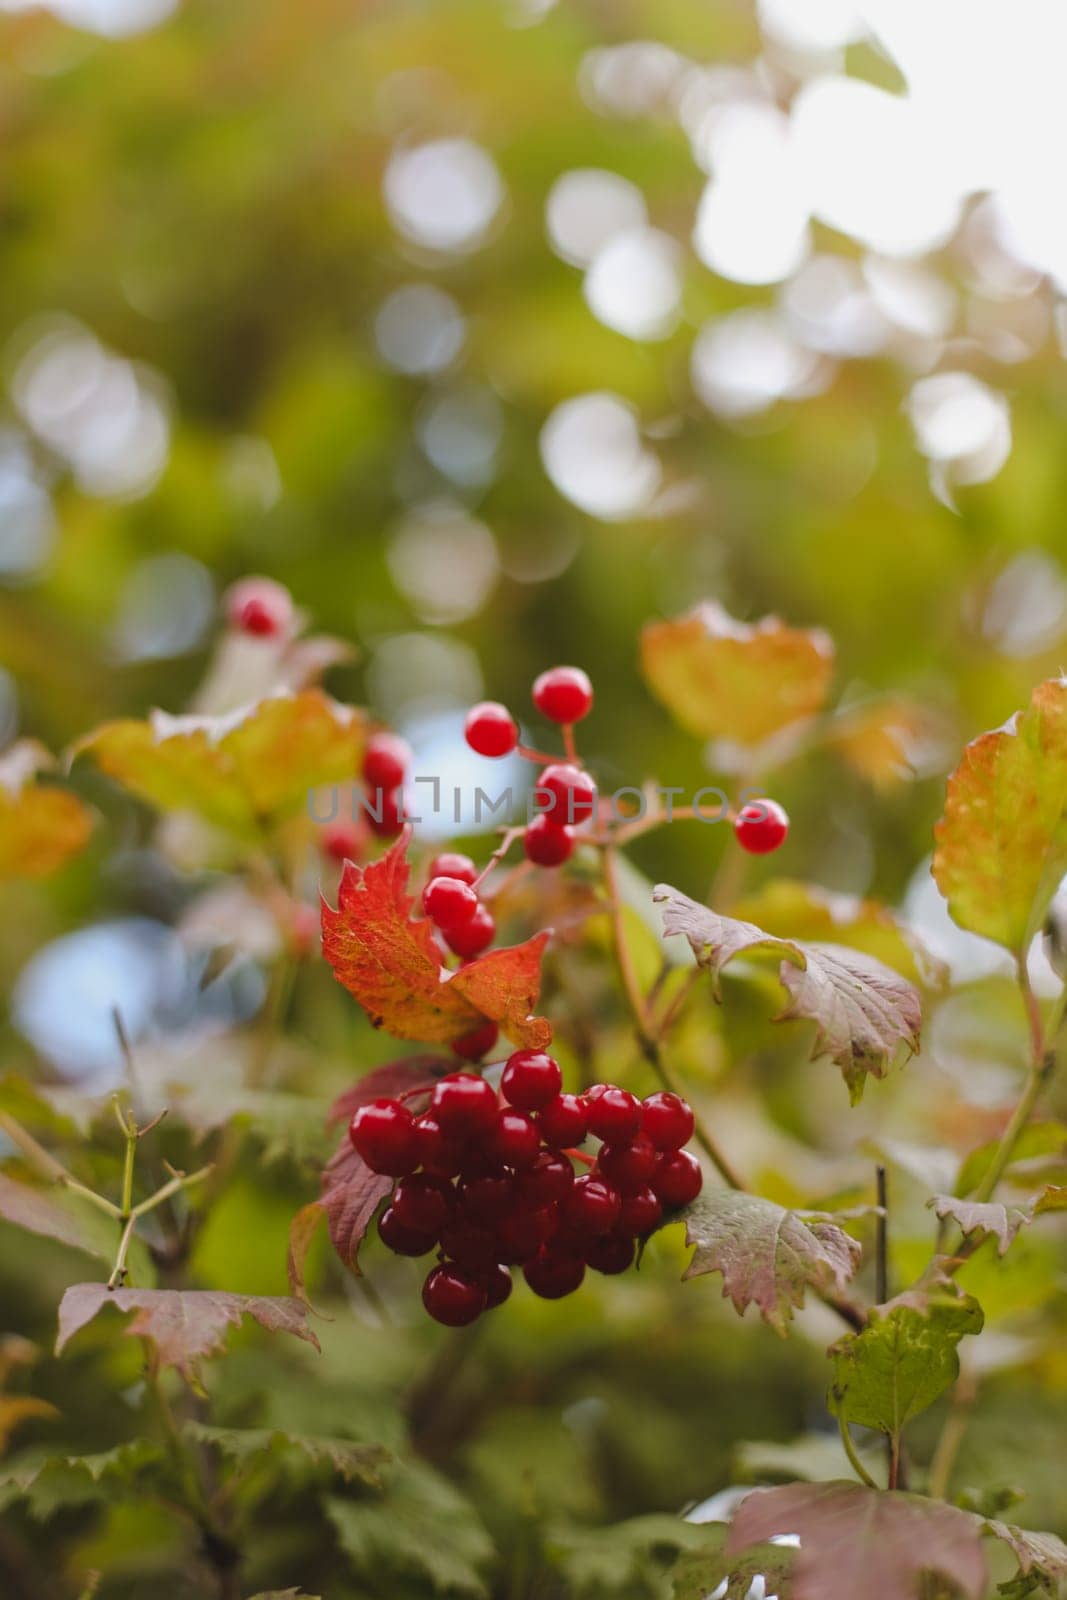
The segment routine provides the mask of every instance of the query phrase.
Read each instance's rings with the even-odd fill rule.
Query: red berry
[[[685,1100],[673,1093],[660,1092],[649,1096],[642,1104],[642,1132],[658,1151],[668,1151],[680,1148],[692,1137],[694,1126],[693,1112]]]
[[[789,831],[789,818],[784,809],[776,802],[767,798],[761,798],[744,806],[734,822],[735,835],[740,846],[751,854],[766,854],[775,851],[784,843]]]
[[[498,1102],[496,1092],[486,1080],[473,1074],[456,1073],[439,1080],[434,1088],[430,1109],[445,1135],[455,1138],[467,1138],[488,1132],[495,1122]]]
[[[587,1135],[587,1109],[581,1097],[569,1094],[561,1094],[540,1110],[538,1125],[541,1138],[548,1147],[555,1149],[566,1149],[580,1145]]]
[[[248,577],[231,586],[224,599],[226,618],[231,628],[254,636],[275,638],[287,635],[292,627],[294,610],[291,596],[284,586],[266,577]]]
[[[487,1295],[486,1310],[494,1309],[505,1302],[512,1292],[513,1284],[511,1273],[505,1265],[497,1263],[486,1275],[485,1279]]]
[[[501,1217],[510,1212],[514,1199],[513,1177],[499,1170],[496,1174],[466,1178],[458,1189],[463,1220],[478,1226],[495,1226]]]
[[[697,1197],[702,1187],[702,1171],[698,1161],[689,1152],[678,1150],[663,1155],[652,1178],[651,1187],[666,1208],[674,1209],[687,1205]]]
[[[619,1220],[620,1229],[640,1237],[646,1236],[658,1226],[662,1215],[662,1205],[658,1197],[650,1187],[644,1187],[628,1195],[624,1195]]]
[[[562,1220],[567,1227],[582,1235],[597,1237],[610,1231],[618,1222],[621,1209],[621,1196],[615,1187],[596,1175],[588,1173],[576,1178],[562,1206]]]
[[[485,1286],[470,1275],[450,1265],[443,1265],[434,1268],[427,1277],[422,1290],[423,1304],[430,1316],[446,1326],[456,1327],[473,1323],[486,1307],[488,1298]]]
[[[446,944],[457,955],[466,959],[471,959],[479,955],[491,945],[496,933],[496,925],[491,913],[483,904],[478,904],[473,914],[464,924],[442,930]]]
[[[362,860],[366,852],[368,841],[368,832],[365,822],[339,818],[323,826],[319,839],[319,848],[326,858],[339,862],[350,860],[356,862]]]
[[[609,1144],[625,1144],[633,1140],[641,1128],[642,1113],[641,1102],[629,1092],[612,1085],[598,1086],[587,1097],[589,1130],[598,1138]]]
[[[467,715],[465,726],[465,736],[469,747],[484,757],[502,757],[511,753],[517,745],[519,732],[517,725],[505,706],[496,702],[483,702],[474,706]]]
[[[514,1107],[523,1111],[539,1111],[559,1096],[562,1083],[561,1069],[555,1059],[543,1052],[528,1049],[514,1052],[508,1059],[501,1080],[501,1091],[505,1099]]]
[[[570,826],[581,825],[593,816],[596,799],[596,788],[590,776],[577,766],[567,763],[555,763],[546,767],[541,774],[536,791],[539,806],[543,805],[542,813],[558,826]]]
[[[478,896],[472,887],[458,879],[445,876],[436,876],[428,882],[422,893],[422,907],[427,916],[440,928],[447,931],[464,926],[471,919],[479,905]]]
[[[648,1184],[657,1166],[659,1156],[650,1140],[639,1136],[631,1145],[604,1146],[599,1152],[596,1169],[623,1194],[636,1192]]]
[[[499,1030],[495,1022],[487,1021],[451,1043],[451,1049],[454,1054],[468,1061],[479,1061],[493,1049],[499,1037]]]
[[[593,703],[593,689],[588,675],[580,668],[560,666],[544,672],[535,679],[532,690],[532,698],[537,709],[548,719],[561,724],[575,723],[588,715]]]
[[[369,789],[395,789],[404,783],[412,758],[410,746],[400,736],[387,732],[380,732],[370,736],[362,762],[362,778]]]
[[[437,1237],[451,1214],[454,1203],[454,1192],[447,1179],[424,1173],[415,1173],[400,1180],[394,1189],[391,1199],[391,1209],[395,1214],[398,1222],[412,1231],[432,1234]]]
[[[575,1181],[573,1167],[564,1156],[545,1151],[541,1153],[531,1168],[519,1174],[516,1180],[516,1192],[520,1201],[535,1210],[549,1206],[565,1198]]]
[[[522,1112],[513,1110],[500,1110],[489,1140],[490,1148],[503,1164],[516,1169],[525,1169],[532,1165],[537,1158],[541,1145],[541,1137],[537,1125]]]
[[[447,1256],[465,1270],[472,1273],[483,1273],[491,1268],[496,1262],[497,1245],[494,1233],[488,1228],[462,1221],[454,1221],[446,1225],[441,1234],[441,1246]]]
[[[633,1261],[635,1253],[635,1244],[632,1236],[628,1233],[616,1230],[593,1242],[586,1250],[586,1260],[588,1265],[605,1275],[617,1275],[627,1270]]]
[[[527,859],[536,865],[549,868],[560,866],[568,860],[574,849],[574,834],[571,828],[559,824],[543,813],[534,817],[523,832],[523,846]]]
[[[401,787],[391,790],[375,789],[368,792],[365,805],[368,827],[377,837],[390,838],[398,836],[404,825],[404,795]]]
[[[442,1177],[452,1177],[457,1175],[463,1166],[464,1148],[462,1141],[445,1135],[436,1119],[427,1114],[415,1119],[414,1126],[415,1147],[419,1165],[432,1175]]]
[[[429,879],[441,876],[454,878],[473,886],[478,876],[478,870],[470,857],[457,852],[445,852],[435,857],[430,864],[428,875]]]
[[[553,1238],[558,1228],[558,1217],[554,1207],[549,1206],[534,1210],[517,1210],[501,1219],[495,1230],[498,1250],[505,1261],[512,1264],[520,1264],[529,1260]]]
[[[523,1267],[524,1276],[529,1286],[538,1296],[548,1299],[562,1298],[577,1290],[584,1279],[585,1264],[577,1255],[558,1252],[549,1248],[541,1251]]]
[[[349,1129],[350,1140],[358,1154],[373,1171],[390,1176],[402,1176],[414,1171],[418,1158],[412,1117],[406,1108],[397,1101],[383,1098],[375,1100],[358,1108],[352,1117]]]
[[[378,1223],[379,1235],[388,1248],[398,1255],[413,1257],[425,1255],[436,1246],[438,1240],[437,1231],[420,1231],[408,1227],[398,1218],[394,1208],[390,1207],[381,1216]]]

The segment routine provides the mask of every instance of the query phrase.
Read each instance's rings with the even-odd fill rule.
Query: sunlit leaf
[[[981,1600],[985,1593],[986,1571],[978,1519],[945,1503],[905,1493],[881,1491],[844,1481],[758,1489],[746,1497],[733,1518],[726,1551],[728,1558],[777,1535],[794,1534],[801,1540],[791,1568],[790,1600],[853,1600],[862,1595],[877,1596],[877,1600],[924,1600],[923,1575],[938,1574],[951,1581],[965,1600]]]
[[[339,704],[320,690],[310,689],[297,693],[275,695],[223,717],[171,716],[156,710],[147,721],[126,720],[107,724],[82,740],[76,750],[88,752],[107,774],[146,802],[161,809],[193,812],[205,821],[243,837],[256,837],[265,828],[305,807],[312,789],[326,784],[351,782],[358,772],[365,738],[366,720],[360,711]]]
[[[827,697],[833,670],[834,652],[830,637],[820,630],[793,629],[771,615],[752,625],[734,620],[717,602],[707,601],[685,617],[646,624],[641,637],[641,655],[644,674],[653,691],[682,726],[697,737],[722,739],[748,746],[758,745],[782,729],[819,712]]]
[[[805,1289],[841,1293],[860,1263],[861,1245],[828,1218],[805,1218],[764,1198],[732,1190],[705,1190],[686,1214],[686,1240],[696,1248],[685,1278],[717,1271],[723,1276],[723,1293],[741,1314],[753,1303],[770,1325],[783,1335],[795,1308],[804,1305]]]
[[[1035,688],[1029,706],[1002,728],[982,735],[967,746],[958,767],[949,779],[943,816],[937,825],[932,873],[954,919],[961,927],[990,939],[1017,955],[1023,953],[1041,924],[1067,866],[1067,679],[1050,679]]]
[[[870,1310],[867,1324],[860,1332],[844,1337],[831,1350],[834,1368],[829,1400],[831,1411],[848,1422],[880,1430],[899,1443],[905,1424],[932,1404],[959,1376],[958,1346],[963,1337],[980,1333],[984,1319],[979,1303],[947,1282],[908,1292]]]
[[[318,1342],[307,1322],[307,1308],[299,1299],[241,1295],[212,1291],[132,1289],[109,1290],[104,1283],[83,1283],[67,1288],[60,1304],[56,1354],[60,1354],[72,1336],[94,1318],[105,1305],[113,1305],[121,1312],[135,1313],[123,1332],[152,1339],[162,1365],[175,1367],[187,1379],[194,1380],[197,1361],[222,1349],[228,1328],[239,1325],[246,1314],[269,1331],[289,1333],[318,1347]]]
[[[922,1008],[914,985],[872,956],[834,944],[775,938],[756,925],[723,916],[664,884],[654,890],[654,900],[664,905],[664,935],[685,934],[699,963],[711,973],[718,994],[718,978],[723,968],[739,954],[780,953],[779,977],[791,1000],[776,1020],[805,1019],[817,1024],[812,1057],[827,1054],[840,1066],[854,1103],[861,1097],[867,1076],[883,1077],[899,1049],[918,1050]]]
[[[447,1043],[463,1036],[489,1017],[513,1040],[524,1047],[543,1048],[552,1037],[548,1021],[532,1014],[540,991],[540,962],[549,935],[543,933],[521,945],[494,950],[452,973],[445,966],[429,919],[411,917],[413,899],[407,890],[409,872],[405,835],[379,860],[363,868],[347,862],[339,885],[337,910],[323,904],[323,950],[338,979],[361,1004],[375,1024],[400,1037],[428,1043]]]
[[[0,880],[20,877],[35,878],[49,875],[84,848],[92,830],[92,815],[76,795],[55,785],[37,782],[37,774],[55,764],[47,751],[33,740],[23,740],[9,748],[0,759]]]

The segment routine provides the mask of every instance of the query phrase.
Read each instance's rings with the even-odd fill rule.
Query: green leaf
[[[125,720],[104,725],[79,743],[75,753],[88,752],[104,771],[141,799],[158,808],[192,812],[212,824],[245,839],[258,837],[263,829],[305,808],[310,791],[321,785],[352,782],[359,769],[366,729],[362,712],[337,703],[319,689],[310,689],[297,693],[274,695],[225,717],[173,717],[156,710],[147,721]]]
[[[60,1354],[71,1337],[93,1319],[105,1305],[114,1305],[119,1311],[136,1313],[123,1332],[152,1339],[162,1365],[173,1366],[190,1381],[195,1381],[197,1361],[220,1350],[229,1327],[239,1325],[244,1315],[249,1315],[269,1331],[285,1331],[318,1347],[318,1341],[307,1324],[307,1306],[297,1299],[239,1295],[220,1292],[137,1289],[108,1290],[104,1283],[82,1283],[66,1289],[60,1304],[56,1354]]]
[[[379,1468],[392,1458],[384,1447],[339,1438],[295,1434],[283,1429],[241,1429],[217,1427],[195,1422],[185,1424],[185,1433],[198,1442],[210,1446],[237,1463],[261,1458],[268,1452],[297,1454],[316,1466],[326,1466],[347,1483],[359,1482],[376,1488],[382,1483]]]
[[[679,1552],[706,1544],[706,1529],[675,1516],[651,1514],[603,1527],[589,1528],[559,1524],[551,1526],[545,1537],[554,1562],[564,1573],[572,1600],[612,1600],[621,1594],[656,1600],[671,1593],[665,1575]]]
[[[741,1553],[727,1557],[725,1550],[728,1527],[720,1524],[698,1524],[704,1548],[681,1555],[671,1573],[671,1600],[708,1600],[713,1592],[717,1600],[751,1600],[754,1582],[761,1580],[763,1592],[775,1596],[779,1600],[791,1600],[790,1576],[795,1554],[793,1547],[767,1543],[757,1544]]]
[[[773,615],[751,625],[734,620],[718,603],[708,600],[684,617],[646,624],[641,636],[641,657],[644,674],[652,690],[684,729],[699,737],[720,739],[752,747],[821,710],[826,699],[834,666],[834,648],[829,636],[820,630],[792,629]]]
[[[1027,950],[1067,869],[1067,680],[1058,677],[1036,686],[1027,709],[1014,715],[1007,725],[970,742],[948,784],[943,816],[937,825],[932,873],[955,921],[965,929],[992,940],[1019,957]]]
[[[986,1574],[978,1519],[940,1501],[838,1481],[819,1484],[796,1484],[754,1491],[744,1499],[733,1519],[726,1547],[728,1559],[778,1535],[793,1534],[801,1540],[791,1567],[790,1600],[855,1600],[862,1595],[883,1600],[925,1600],[924,1576],[936,1573],[951,1581],[965,1600],[983,1600]]]
[[[827,1217],[805,1218],[764,1198],[733,1190],[705,1190],[686,1213],[686,1240],[696,1248],[685,1279],[715,1271],[723,1273],[723,1293],[741,1314],[753,1303],[770,1325],[783,1335],[796,1307],[803,1306],[806,1287],[821,1292],[842,1292],[860,1263],[861,1246]]]
[[[10,747],[0,759],[0,879],[42,877],[51,874],[86,846],[92,830],[92,815],[77,796],[61,788],[36,781],[37,772],[55,765],[51,754],[33,740],[22,740]]]
[[[350,1565],[358,1575],[373,1579],[376,1588],[388,1593],[388,1576],[423,1580],[432,1594],[469,1596],[481,1600],[489,1593],[483,1573],[492,1555],[492,1544],[472,1505],[440,1475],[423,1465],[405,1465],[388,1472],[381,1495],[360,1500],[329,1497],[324,1506]]]
[[[162,1463],[166,1457],[161,1445],[147,1438],[138,1438],[118,1445],[106,1451],[87,1455],[47,1454],[36,1450],[4,1462],[0,1469],[0,1507],[22,1499],[35,1517],[43,1521],[62,1509],[109,1499],[123,1489],[127,1490],[143,1481],[146,1472]]]
[[[817,1026],[811,1057],[827,1054],[840,1066],[853,1104],[861,1098],[867,1076],[883,1077],[899,1049],[918,1050],[921,1022],[921,1003],[915,987],[880,961],[861,952],[826,943],[806,943],[775,937],[754,924],[721,915],[669,886],[659,884],[654,892],[655,902],[663,904],[664,935],[685,934],[699,964],[711,973],[717,996],[720,972],[737,956],[767,952],[780,957],[779,977],[791,1000],[776,1020],[807,1019]]]
[[[1051,1158],[1060,1171],[1067,1156],[1067,1126],[1058,1121],[1032,1122],[1022,1130],[1013,1147],[1012,1158],[1005,1172],[1018,1180],[1018,1175],[1013,1170],[1023,1164]],[[969,1195],[979,1186],[1000,1147],[1000,1140],[991,1140],[970,1153],[961,1166],[955,1185],[955,1194],[960,1197]]]
[[[881,1430],[898,1444],[907,1422],[930,1406],[959,1376],[958,1344],[965,1336],[980,1333],[984,1318],[979,1304],[947,1281],[930,1288],[910,1291],[885,1304],[871,1307],[866,1327],[859,1333],[848,1335],[831,1348],[834,1374],[829,1396],[830,1411],[847,1422]]]

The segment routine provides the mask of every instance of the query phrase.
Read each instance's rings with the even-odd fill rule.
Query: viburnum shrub
[[[1,1093],[0,1217],[103,1264],[60,1288],[57,1354],[107,1367],[116,1390],[108,1449],[14,1452],[1,1483],[6,1503],[53,1509],[73,1481],[77,1505],[144,1493],[194,1529],[194,1589],[226,1599],[301,1579],[269,1537],[283,1491],[304,1493],[317,1543],[326,1518],[366,1592],[389,1594],[399,1527],[398,1594],[505,1592],[577,1594],[674,1596],[745,1595],[757,1573],[785,1600],[924,1600],[1063,1592],[1067,1545],[1004,1518],[1015,1487],[986,1463],[1000,1375],[1040,1366],[1052,1391],[1062,1382],[1062,1238],[1055,1214],[1067,1205],[1067,1130],[1051,1111],[1067,998],[1057,889],[1067,870],[1067,679],[1045,680],[1013,720],[969,743],[948,782],[931,868],[951,919],[1014,973],[1013,1006],[991,1026],[965,985],[943,1002],[948,973],[891,909],[802,881],[802,852],[832,806],[810,784],[900,784],[925,716],[900,696],[832,704],[833,646],[819,630],[734,620],[713,602],[642,630],[640,664],[649,691],[705,754],[717,783],[690,795],[645,773],[639,750],[604,751],[593,682],[581,667],[548,665],[532,683],[532,736],[503,704],[483,702],[468,713],[465,739],[478,757],[529,763],[531,813],[508,819],[491,847],[432,847],[406,818],[419,763],[402,738],[310,681],[331,655],[284,592],[257,578],[230,591],[219,650],[261,686],[249,703],[104,724],[68,754],[127,849],[134,800],[166,816],[154,844],[185,873],[183,937],[214,930],[203,986],[239,949],[264,975],[259,1016],[225,1034],[231,1057],[161,1062],[115,1018],[129,1079],[112,1104],[10,1081]],[[440,1396],[476,1420],[514,1338],[524,1400],[537,1386],[525,1363],[558,1347],[568,1404],[582,1393],[595,1318],[537,1303],[567,1298],[620,1315],[645,1292],[660,1321],[646,1360],[673,1363],[704,1275],[718,1273],[726,1299],[787,1335],[798,1312],[827,1349],[826,1413],[838,1430],[755,1442],[743,1472],[777,1481],[742,1500],[728,1527],[661,1514],[598,1535],[569,1523],[534,1532],[524,1509],[522,1555],[494,1548],[463,1497],[429,1465],[396,1458],[407,1425],[427,1460],[440,1460]],[[316,1346],[306,1278],[326,1294],[363,1273],[363,1298],[399,1349],[409,1337],[434,1345],[428,1376],[408,1387],[383,1444],[356,1432],[333,1389],[354,1364],[337,1353],[353,1326],[342,1302],[330,1337],[330,1435],[282,1426],[270,1404],[281,1363],[264,1379],[252,1358],[231,1391],[202,1370],[243,1317]],[[58,874],[106,824],[27,742],[2,757],[0,863],[7,878]],[[243,1199],[257,1165],[280,1149],[304,1195],[289,1234],[289,1296],[243,1292],[255,1243]],[[1006,1106],[984,1078],[969,1101],[956,1055],[967,1031],[1016,1063],[1020,1089]],[[675,826],[693,846],[685,890],[647,881],[638,865]],[[301,1092],[312,1041],[351,1078],[329,1111]],[[41,1392],[0,1413],[0,1434],[56,1410]],[[783,1111],[779,1078],[801,1074],[804,1104]],[[718,1488],[722,1469],[695,1462],[684,1481]],[[341,1266],[308,1255],[322,1222]],[[480,1361],[478,1340],[493,1340],[481,1390],[464,1387]],[[143,1371],[122,1363],[123,1333],[141,1339]],[[935,1045],[919,1053],[924,1006],[936,1011]],[[414,1046],[386,1062],[374,1029]],[[126,1320],[78,1336],[109,1305]],[[229,681],[214,662],[199,706]],[[357,1009],[317,969],[320,950]],[[676,1408],[690,1379],[678,1355]],[[880,1080],[908,1073],[897,1100]],[[846,1119],[866,1095],[860,1136]],[[668,1483],[653,1508],[679,1504]]]

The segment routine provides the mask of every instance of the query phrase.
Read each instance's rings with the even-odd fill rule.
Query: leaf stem
[[[858,1455],[852,1438],[847,1420],[843,1415],[839,1415],[838,1420],[841,1439],[848,1460],[860,1481],[868,1487],[877,1490],[878,1485],[866,1469]]]
[[[123,1220],[120,1208],[77,1180],[8,1113],[0,1111],[0,1129],[20,1151],[30,1165],[46,1180],[74,1192],[116,1220]]]

